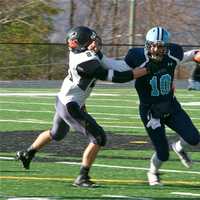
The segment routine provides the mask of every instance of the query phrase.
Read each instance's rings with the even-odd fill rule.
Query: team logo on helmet
[[[82,51],[86,50],[89,45],[98,37],[95,31],[89,28],[84,26],[79,26],[81,27],[76,27],[70,30],[67,34],[66,41],[71,50]]]

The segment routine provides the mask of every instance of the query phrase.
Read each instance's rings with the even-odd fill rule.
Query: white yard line
[[[181,102],[181,105],[184,106],[200,106],[200,102]]]
[[[8,122],[23,123],[38,124],[52,124],[52,122],[43,121],[35,119],[31,119],[21,120],[15,120],[7,119],[9,120],[0,119],[0,122]]]
[[[115,116],[116,117],[126,117],[134,119],[138,119],[141,117],[138,115],[127,114],[115,113],[103,113],[93,112],[89,112],[90,114],[94,116],[97,115]],[[1,109],[0,107],[0,111],[15,112],[25,112],[30,113],[28,112],[33,113],[53,113],[56,111],[42,110],[31,110],[15,109]],[[197,117],[193,117],[190,119],[194,120],[198,120],[199,118]],[[104,119],[116,120],[116,118],[106,118]],[[95,117],[95,119],[100,119],[102,118]]]
[[[100,164],[93,164],[93,166],[100,167],[110,168],[125,169],[138,170],[142,170],[147,171],[150,169],[148,168],[135,167],[131,166],[133,167],[123,166],[108,165]],[[200,172],[196,171],[189,171],[177,170],[161,169],[160,170],[160,171],[173,173],[177,173],[192,174],[196,174],[200,175]],[[75,162],[55,162],[57,163],[71,165],[81,165],[81,163]]]
[[[93,107],[108,108],[113,108],[126,109],[124,108],[129,109],[138,109],[138,106],[126,106],[110,105],[105,105],[91,104],[87,104],[87,107]],[[0,101],[0,103],[5,104],[18,104],[33,105],[46,105],[50,106],[49,105],[53,106],[56,104],[54,103],[39,103],[33,102],[35,103],[31,102],[33,103],[26,102],[16,101],[18,102],[14,101],[16,102],[6,101]],[[198,109],[194,108],[185,108],[185,110],[190,111],[195,111]],[[190,106],[195,106],[193,105],[187,105]]]
[[[126,166],[114,165],[98,164],[93,164],[94,167],[110,168],[119,169],[123,169],[138,170],[147,171],[150,169],[148,168],[137,167],[131,166],[132,167]],[[200,175],[200,172],[198,171],[191,171],[179,170],[161,169],[159,170],[162,172],[176,173],[191,174],[195,174]],[[82,164],[78,162],[68,162],[62,161],[64,162],[54,162],[60,164],[72,165],[76,165],[80,166]],[[4,159],[5,160],[13,160],[16,158],[12,157],[1,156],[0,159],[0,160]]]
[[[102,197],[104,197],[116,199],[117,198],[118,200],[118,198],[122,199],[126,199],[139,200],[154,200],[152,198],[148,198],[136,197],[127,196],[121,195],[102,195]]]
[[[53,113],[56,111],[42,110],[23,110],[19,109],[21,110],[17,109],[0,109],[0,111],[15,112],[20,112],[35,113]]]
[[[5,104],[16,104],[14,105],[18,104],[33,105],[49,105],[47,106],[51,105],[52,106],[56,104],[54,103],[43,103],[39,102],[41,103],[34,102],[30,103],[30,102],[14,101],[0,101],[0,103]]]
[[[11,197],[6,200],[52,200],[55,198],[51,199],[53,198],[38,197]]]
[[[0,157],[0,160],[15,160],[15,158],[13,157]]]
[[[169,193],[172,194],[184,196],[196,196],[200,197],[200,194],[194,193],[180,192],[173,192]]]
[[[3,122],[1,123],[8,122],[20,123],[33,124],[52,124],[52,121],[44,121],[36,119],[25,119],[21,120],[5,119],[0,119],[0,123]],[[113,125],[109,125],[105,124],[108,122],[100,122],[101,125],[105,128],[112,128],[127,129],[140,129],[144,130],[144,127],[142,126],[127,126]],[[172,129],[166,128],[169,134],[170,133],[174,133],[174,132],[170,130]],[[132,124],[131,121],[130,123]],[[199,130],[200,132],[200,129],[198,129]],[[122,124],[121,122],[120,124]]]
[[[29,97],[36,96],[56,96],[57,93],[33,93],[29,92],[31,93],[0,93],[0,96],[29,96],[27,97],[31,96]]]

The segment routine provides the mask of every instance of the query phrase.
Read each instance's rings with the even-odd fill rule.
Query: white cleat
[[[187,154],[184,150],[178,151],[177,151],[175,143],[174,143],[171,145],[173,150],[177,155],[180,159],[182,164],[187,168],[190,168],[192,164],[192,162],[188,155]]]
[[[153,173],[149,172],[147,173],[148,181],[150,186],[163,186],[163,185],[160,181],[159,174],[157,173]]]

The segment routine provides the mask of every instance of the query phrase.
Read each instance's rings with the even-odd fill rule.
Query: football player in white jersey
[[[89,143],[83,154],[81,167],[79,176],[76,179],[73,185],[80,187],[96,187],[95,183],[90,178],[89,171],[95,159],[100,148],[106,144],[106,135],[102,127],[86,112],[82,108],[84,105],[86,100],[89,96],[97,80],[102,80],[116,82],[120,83],[127,82],[147,74],[148,70],[145,68],[132,69],[128,67],[126,71],[120,72],[110,69],[105,69],[100,60],[103,56],[99,50],[97,53],[91,50],[96,44],[100,38],[97,35],[95,31],[87,27],[80,26],[82,27],[76,27],[70,30],[67,35],[66,41],[70,51],[69,56],[69,66],[68,75],[64,80],[61,88],[56,100],[56,110],[52,128],[41,133],[29,148],[24,151],[18,151],[16,155],[17,159],[21,161],[25,169],[29,169],[30,163],[37,151],[38,151],[47,144],[54,140],[58,141],[63,139],[69,131],[70,127],[73,127],[76,131],[81,133],[89,138]],[[126,63],[121,63],[121,65],[126,65]]]

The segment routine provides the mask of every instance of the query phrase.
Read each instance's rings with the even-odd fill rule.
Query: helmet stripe
[[[162,27],[161,30],[161,41],[163,41],[164,31]]]
[[[159,27],[159,41],[163,40],[162,39],[162,29],[163,28]]]
[[[159,32],[159,27],[157,27],[157,40],[159,40],[159,34],[160,30]]]

